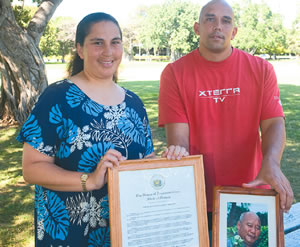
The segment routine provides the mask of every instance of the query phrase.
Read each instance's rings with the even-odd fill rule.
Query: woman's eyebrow
[[[91,38],[90,41],[103,41],[105,39],[101,38]]]
[[[103,38],[99,38],[95,37],[97,38],[91,38],[90,41],[104,41],[104,39]],[[121,40],[121,38],[120,37],[116,37],[111,40]]]

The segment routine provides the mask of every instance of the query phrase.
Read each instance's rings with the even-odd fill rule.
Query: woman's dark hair
[[[69,62],[67,70],[70,77],[82,71],[84,66],[83,60],[81,59],[77,53],[76,48],[76,47],[78,43],[82,46],[83,46],[85,38],[89,33],[92,25],[99,22],[104,21],[109,21],[114,23],[118,28],[120,32],[121,38],[122,40],[122,32],[118,22],[114,17],[108,14],[101,12],[95,12],[97,13],[93,13],[86,16],[81,20],[77,26],[76,32],[75,45],[75,51],[70,62]],[[117,80],[117,76],[115,75],[114,74],[113,79],[115,81]]]

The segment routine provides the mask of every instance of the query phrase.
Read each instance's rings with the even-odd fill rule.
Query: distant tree
[[[39,46],[44,57],[47,57],[52,56],[58,54],[59,45],[58,42],[57,38],[58,34],[58,29],[54,24],[52,20],[50,20],[44,31],[40,41]]]
[[[139,26],[137,35],[137,39],[143,44],[144,49],[149,50],[153,48],[155,52],[163,48],[170,50],[172,58],[175,59],[182,55],[187,53],[198,46],[198,40],[196,35],[194,34],[193,27],[194,22],[198,19],[200,9],[200,5],[192,3],[188,1],[170,0],[161,4],[153,5],[149,7],[140,8],[138,13],[139,19]]]
[[[76,27],[76,21],[71,17],[56,17],[58,18],[54,19],[54,24],[58,30],[57,35],[58,46],[56,51],[56,55],[61,57],[61,60],[64,64],[65,60],[65,56],[71,53],[71,52],[74,47],[74,43]]]
[[[193,29],[194,23],[198,20],[200,12],[200,5],[192,3],[187,2],[175,1],[174,4],[170,4],[169,11],[170,9],[170,15],[173,16],[172,27],[170,34],[170,38],[168,43],[171,50],[171,58],[174,60],[180,57],[184,54],[186,54],[197,47],[198,47],[199,42],[198,38],[195,34]]]
[[[51,18],[57,7],[63,0],[52,0],[34,1],[38,3],[38,8],[31,20],[26,28],[21,27],[16,20],[10,0],[0,0],[0,62],[1,84],[0,109],[0,120],[10,123],[15,121],[22,123],[25,121],[33,105],[40,94],[48,85],[43,58],[39,46],[40,39],[47,24]]]
[[[133,55],[134,57],[133,48],[139,44],[139,40],[138,42],[137,37],[136,27],[134,23],[131,23],[122,29],[123,37],[123,45],[125,53],[125,55],[127,55],[130,61],[131,59],[132,61]]]
[[[249,0],[244,0],[240,5],[236,3],[233,7],[236,17],[236,23],[238,27],[238,33],[233,41],[233,45],[252,54],[258,53],[256,54],[266,53],[270,55],[283,53],[287,47],[286,42],[286,31],[282,24],[282,17],[278,14],[274,14],[271,10],[269,6],[264,3],[260,4],[253,3]]]
[[[25,6],[23,1],[23,5],[16,5],[12,7],[15,18],[19,26],[23,28],[27,28],[28,25],[34,14],[37,10],[37,7],[35,6]]]
[[[257,27],[259,31],[262,40],[261,47],[258,47],[257,53],[262,54],[264,53],[275,56],[279,54],[283,54],[286,50],[287,46],[286,40],[287,34],[286,28],[283,25],[283,21],[281,15],[277,13],[273,13],[266,4],[265,7],[260,8],[262,12],[260,17],[260,21]]]
[[[288,42],[288,49],[289,53],[296,54],[294,55],[300,56],[300,10],[296,18],[292,25],[292,29],[289,31],[288,35],[288,39],[287,44]]]
[[[155,54],[159,47],[164,47],[164,38],[162,34],[162,27],[157,23],[162,21],[158,20],[161,18],[161,8],[159,4],[148,7],[144,6],[139,7],[137,11],[137,15],[134,20],[134,24],[132,24],[136,26],[137,36],[138,45],[142,44],[144,50],[149,54],[150,49],[154,49]]]

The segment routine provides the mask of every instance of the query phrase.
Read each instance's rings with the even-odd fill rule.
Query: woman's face
[[[77,45],[77,50],[78,54],[84,61],[84,72],[91,76],[95,78],[102,79],[112,79],[113,75],[117,70],[122,58],[123,50],[121,35],[118,27],[113,22],[107,21],[103,21],[95,23],[91,26],[89,34],[85,38],[83,46]]]

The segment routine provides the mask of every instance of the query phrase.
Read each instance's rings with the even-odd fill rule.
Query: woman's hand
[[[189,152],[186,150],[187,149],[178,145],[174,146],[175,145],[170,145],[162,154],[163,159],[165,157],[170,160],[179,160],[183,157],[185,157],[189,155]]]
[[[107,169],[110,168],[118,167],[119,166],[119,162],[122,161],[126,160],[119,151],[113,149],[109,149],[105,154],[106,155],[102,156],[98,164],[96,169],[93,173],[89,174],[89,177],[86,183],[86,186],[88,191],[102,188],[107,182]]]

